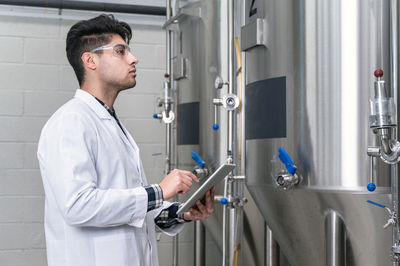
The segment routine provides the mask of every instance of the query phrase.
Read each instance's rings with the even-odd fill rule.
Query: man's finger
[[[181,181],[188,186],[189,186],[189,189],[192,185],[192,179],[188,178],[188,177],[183,175]]]
[[[197,203],[196,204],[201,213],[207,213],[207,211],[206,207],[202,204],[200,200],[199,200],[195,202]]]
[[[179,194],[183,194],[187,193],[190,189],[190,186],[186,185],[185,183],[181,183],[179,186],[178,191]]]
[[[194,182],[199,182],[199,180],[192,172],[184,170],[181,170],[181,172],[190,178],[190,179],[196,181]]]
[[[194,219],[198,219],[202,217],[202,213],[199,211],[193,208],[190,210],[190,212],[191,214]]]
[[[214,207],[214,202],[212,194],[212,191],[207,194],[209,195],[206,195],[206,204],[207,212],[211,214],[214,210],[213,205]]]

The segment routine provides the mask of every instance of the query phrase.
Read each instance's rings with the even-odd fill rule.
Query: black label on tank
[[[199,144],[199,102],[193,102],[191,103],[178,104],[177,109],[177,119],[178,123],[177,130],[177,145],[195,145]]]
[[[251,83],[246,86],[246,105],[245,114],[246,124],[245,133],[246,139],[286,138],[286,77],[278,77],[258,81]]]

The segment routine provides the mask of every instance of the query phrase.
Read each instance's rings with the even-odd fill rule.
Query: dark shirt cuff
[[[150,211],[157,208],[161,207],[163,204],[163,196],[161,187],[157,184],[151,184],[153,185],[144,186],[145,189],[148,194],[148,206],[147,211]]]
[[[165,209],[155,218],[155,222],[157,226],[163,229],[166,229],[174,225],[183,223],[187,222],[190,222],[190,220],[185,220],[184,217],[183,219],[184,215],[183,213],[176,215],[178,214],[176,214],[180,206],[180,203],[173,203],[169,208]]]

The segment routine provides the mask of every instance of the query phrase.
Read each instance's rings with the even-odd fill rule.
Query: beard
[[[134,79],[127,82],[126,82],[115,84],[115,86],[118,90],[119,91],[127,90],[132,88],[136,86],[136,79]]]

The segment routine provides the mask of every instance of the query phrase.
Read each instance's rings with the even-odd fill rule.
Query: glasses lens
[[[129,51],[130,53],[130,47],[122,44],[118,44],[114,46],[113,49],[116,54],[120,56],[125,56]]]

